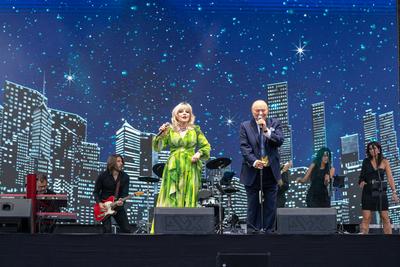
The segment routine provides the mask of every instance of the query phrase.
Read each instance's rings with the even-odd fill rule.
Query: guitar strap
[[[117,179],[117,183],[114,196],[115,196],[115,199],[118,200],[118,196],[120,187],[120,174]]]

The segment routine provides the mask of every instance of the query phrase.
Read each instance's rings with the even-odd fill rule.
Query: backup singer
[[[240,127],[240,148],[243,159],[240,177],[240,180],[245,186],[247,198],[247,226],[249,231],[265,230],[267,232],[271,232],[275,221],[276,213],[277,183],[282,184],[280,169],[280,158],[278,148],[283,144],[284,138],[280,122],[276,119],[272,118],[268,118],[268,106],[266,102],[262,100],[258,100],[253,103],[251,108],[253,119],[243,122]],[[262,189],[264,197],[263,208],[263,225],[261,225],[261,206],[259,198],[259,194],[261,189],[260,182],[260,173],[262,170]]]
[[[317,153],[315,158],[309,168],[304,178],[297,179],[297,182],[304,183],[311,180],[311,184],[308,190],[306,198],[307,207],[331,207],[330,199],[328,191],[328,186],[330,182],[331,176],[332,178],[336,170],[332,167],[331,152],[328,148],[324,147],[317,151]]]
[[[107,163],[107,169],[102,173],[98,177],[95,184],[94,195],[96,203],[99,203],[101,210],[105,208],[104,204],[101,201],[106,199],[114,195],[117,200],[117,206],[115,209],[116,213],[112,215],[120,228],[120,232],[126,233],[130,233],[131,231],[129,224],[127,215],[123,205],[124,205],[122,198],[128,196],[129,186],[129,176],[123,171],[124,161],[123,156],[117,154],[109,156]],[[111,216],[106,219],[102,221],[104,233],[112,233],[111,222]]]
[[[371,142],[367,144],[366,152],[367,158],[363,159],[362,167],[359,179],[359,184],[362,189],[362,216],[363,216],[360,228],[362,234],[368,234],[372,211],[379,211],[381,219],[383,223],[383,229],[385,234],[392,234],[391,226],[388,211],[387,184],[385,181],[385,173],[392,192],[392,200],[399,203],[399,199],[396,190],[394,181],[391,170],[389,161],[383,156],[381,145],[377,142]]]
[[[199,160],[207,160],[210,156],[210,145],[205,136],[200,129],[200,127],[194,124],[195,118],[190,104],[183,102],[175,107],[172,111],[171,126],[167,123],[162,125],[159,130],[160,132],[153,140],[153,150],[160,151],[169,147],[171,153],[166,163],[162,177],[162,182],[157,202],[157,207],[197,207],[198,193],[200,187],[201,179],[202,162]]]

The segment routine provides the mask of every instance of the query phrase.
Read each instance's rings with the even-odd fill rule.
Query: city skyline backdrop
[[[56,1],[46,4],[18,1],[2,6],[2,28],[0,32],[0,76],[5,82],[0,99],[2,107],[2,165],[0,181],[3,189],[5,184],[23,185],[25,173],[38,169],[53,176],[55,186],[74,194],[82,210],[90,201],[90,184],[104,164],[107,156],[117,151],[127,153],[133,178],[151,167],[160,158],[147,150],[147,156],[141,155],[142,147],[148,147],[149,139],[162,123],[169,121],[172,108],[182,100],[192,104],[199,124],[212,146],[212,157],[232,157],[232,170],[239,174],[241,161],[239,146],[239,123],[251,118],[250,106],[255,99],[266,99],[270,106],[270,115],[282,120],[286,140],[281,149],[283,161],[293,159],[295,169],[309,166],[316,148],[325,145],[332,149],[338,174],[345,173],[363,157],[365,140],[373,138],[386,142],[384,148],[393,165],[397,186],[399,186],[397,129],[399,128],[397,30],[395,1],[350,1],[335,3],[328,1],[313,2],[239,1],[235,4],[231,1],[169,1],[101,1],[79,4],[74,1]],[[349,158],[344,165],[342,139],[357,134],[359,159]],[[31,100],[11,94],[12,89],[26,88]],[[145,189],[144,184],[137,184],[130,190]],[[148,158],[145,165],[137,157]],[[137,206],[131,213],[138,214]]]

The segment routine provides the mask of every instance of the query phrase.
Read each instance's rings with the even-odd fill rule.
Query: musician
[[[55,192],[48,188],[48,180],[46,175],[42,174],[38,174],[37,177],[36,182],[36,186],[37,194],[55,194]]]
[[[369,230],[369,225],[373,211],[379,211],[380,216],[383,223],[383,229],[385,234],[392,234],[392,230],[388,210],[387,183],[388,182],[392,191],[392,200],[399,203],[399,198],[397,194],[394,181],[391,170],[389,161],[383,156],[381,145],[377,142],[374,141],[367,144],[366,151],[367,158],[363,159],[362,167],[359,179],[359,184],[362,189],[362,221],[360,226],[362,234],[368,234]],[[385,173],[387,177],[387,182],[385,180]]]
[[[331,207],[330,199],[328,191],[328,186],[330,183],[331,178],[335,174],[335,169],[332,165],[331,152],[327,147],[323,147],[319,149],[312,163],[308,169],[304,177],[296,180],[299,183],[304,183],[311,180],[311,184],[308,190],[306,198],[307,207]]]
[[[36,194],[53,195],[57,193],[48,188],[48,177],[44,174],[38,174],[36,180]],[[51,200],[37,200],[37,211],[42,212],[60,212],[60,207],[54,202],[56,201],[49,199]],[[53,233],[55,229],[57,220],[55,219],[43,219],[37,221],[37,228],[40,233]]]
[[[115,199],[117,199],[117,208],[115,209],[116,213],[112,215],[119,226],[120,232],[127,233],[131,233],[131,229],[129,225],[127,214],[123,205],[124,205],[122,198],[128,196],[129,184],[129,178],[128,174],[123,171],[124,161],[123,156],[116,154],[109,156],[107,163],[107,169],[102,173],[98,177],[95,184],[94,195],[96,203],[99,203],[101,209],[105,209],[105,205],[101,202],[111,196],[115,196]],[[111,216],[106,219],[102,221],[104,233],[112,233],[111,222]]]
[[[283,143],[284,139],[281,124],[276,118],[268,118],[268,106],[266,102],[262,100],[257,100],[252,105],[251,111],[254,119],[243,122],[240,127],[240,147],[243,158],[240,180],[245,186],[247,197],[247,225],[249,232],[260,230],[264,230],[268,233],[272,231],[276,215],[277,183],[282,184],[280,169],[280,157],[278,149]],[[263,225],[261,225],[261,205],[259,200],[260,182],[260,172],[262,172],[262,189],[264,197],[263,208]]]

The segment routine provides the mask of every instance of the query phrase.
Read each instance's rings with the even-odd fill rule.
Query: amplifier
[[[156,234],[213,234],[215,229],[214,208],[155,208],[154,217],[154,229]]]
[[[336,217],[337,212],[335,208],[277,208],[277,229],[278,233],[283,234],[331,234],[335,233],[337,228]]]

